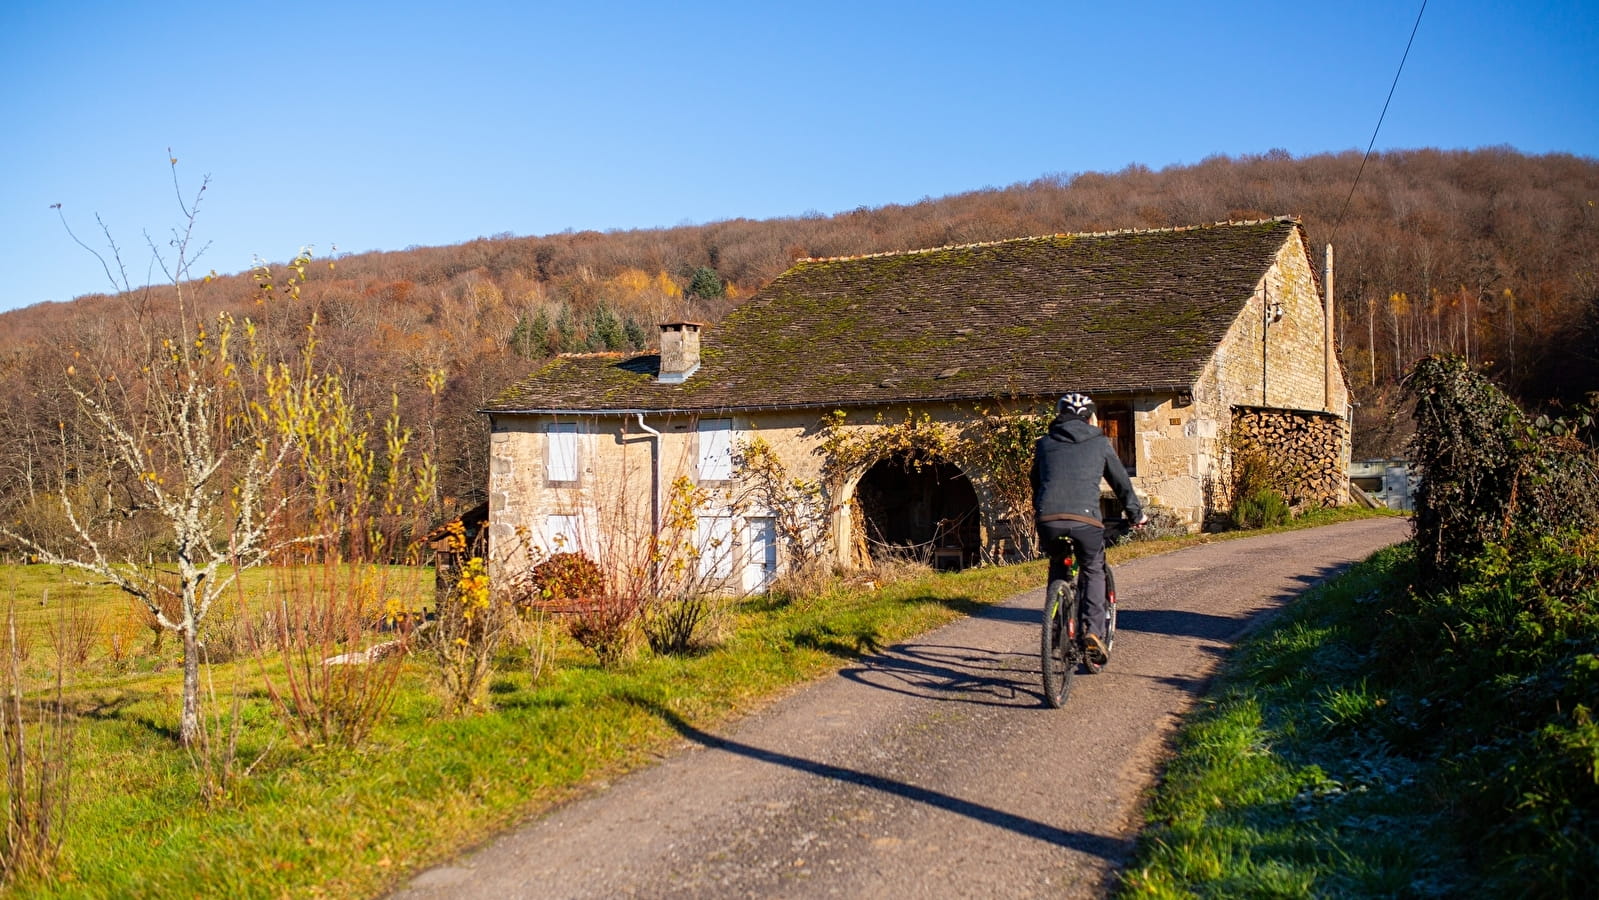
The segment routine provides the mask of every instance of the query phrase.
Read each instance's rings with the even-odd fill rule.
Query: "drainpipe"
[[[662,460],[661,433],[645,423],[643,412],[636,413],[639,426],[652,437],[652,471],[651,502],[652,522],[651,567],[652,591],[658,595],[660,591],[660,581],[659,562],[656,558],[658,549],[655,545],[658,541],[661,528],[661,470]]]
[[[1269,286],[1263,286],[1262,329],[1262,378],[1261,407],[1265,408],[1267,404],[1268,339],[1271,320],[1271,311],[1269,297]]]

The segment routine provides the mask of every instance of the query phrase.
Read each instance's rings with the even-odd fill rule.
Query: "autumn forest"
[[[1280,151],[1153,170],[1135,164],[1117,173],[1066,174],[913,203],[760,221],[742,219],[663,229],[486,237],[453,246],[312,258],[296,295],[264,299],[252,273],[224,275],[188,286],[189,313],[226,310],[257,323],[266,346],[287,357],[299,346],[314,316],[318,358],[344,374],[357,407],[385,416],[394,404],[439,468],[433,513],[441,517],[479,502],[486,482],[486,422],[476,411],[492,396],[551,353],[648,348],[658,321],[681,317],[713,323],[799,258],[922,248],[1049,233],[1159,227],[1292,215],[1302,218],[1319,264],[1323,245],[1335,244],[1339,349],[1356,401],[1356,458],[1398,453],[1409,427],[1397,408],[1400,380],[1417,359],[1440,351],[1463,355],[1533,408],[1576,404],[1599,384],[1599,161],[1567,155],[1531,156],[1493,147],[1474,151],[1410,150],[1363,158],[1356,152],[1294,158]],[[8,426],[0,435],[0,509],[7,521],[47,527],[38,501],[100,459],[65,374],[91,356],[98,372],[138,365],[129,348],[176,313],[175,289],[168,285],[0,313],[0,371],[9,387]],[[114,507],[119,473],[104,471],[105,502]]]

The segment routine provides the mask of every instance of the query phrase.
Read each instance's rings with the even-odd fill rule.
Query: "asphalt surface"
[[[1375,519],[1201,546],[1116,566],[1120,621],[1114,655],[1102,675],[1078,675],[1064,709],[1045,709],[1039,687],[1038,632],[1042,588],[857,662],[716,733],[705,733],[660,711],[684,736],[684,750],[495,839],[461,860],[421,873],[396,898],[825,897],[1102,897],[1134,846],[1141,802],[1157,776],[1171,733],[1233,641],[1299,592],[1409,534],[1405,519]]]

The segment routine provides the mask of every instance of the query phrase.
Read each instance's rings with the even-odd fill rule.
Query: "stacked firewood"
[[[1347,493],[1348,475],[1342,460],[1341,448],[1345,439],[1345,420],[1330,414],[1290,410],[1235,407],[1233,411],[1231,442],[1233,453],[1258,454],[1270,460],[1286,499],[1295,507],[1338,505]]]

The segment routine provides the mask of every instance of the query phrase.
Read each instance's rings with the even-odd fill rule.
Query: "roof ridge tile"
[[[1073,237],[1101,237],[1131,234],[1162,234],[1231,226],[1239,227],[1280,223],[1303,224],[1299,216],[1285,214],[1258,219],[1217,221],[1213,223],[1149,228],[1129,228],[1082,232],[1060,232],[929,247],[848,255],[796,258],[795,263],[814,263],[847,261],[983,248],[1005,244]]]

